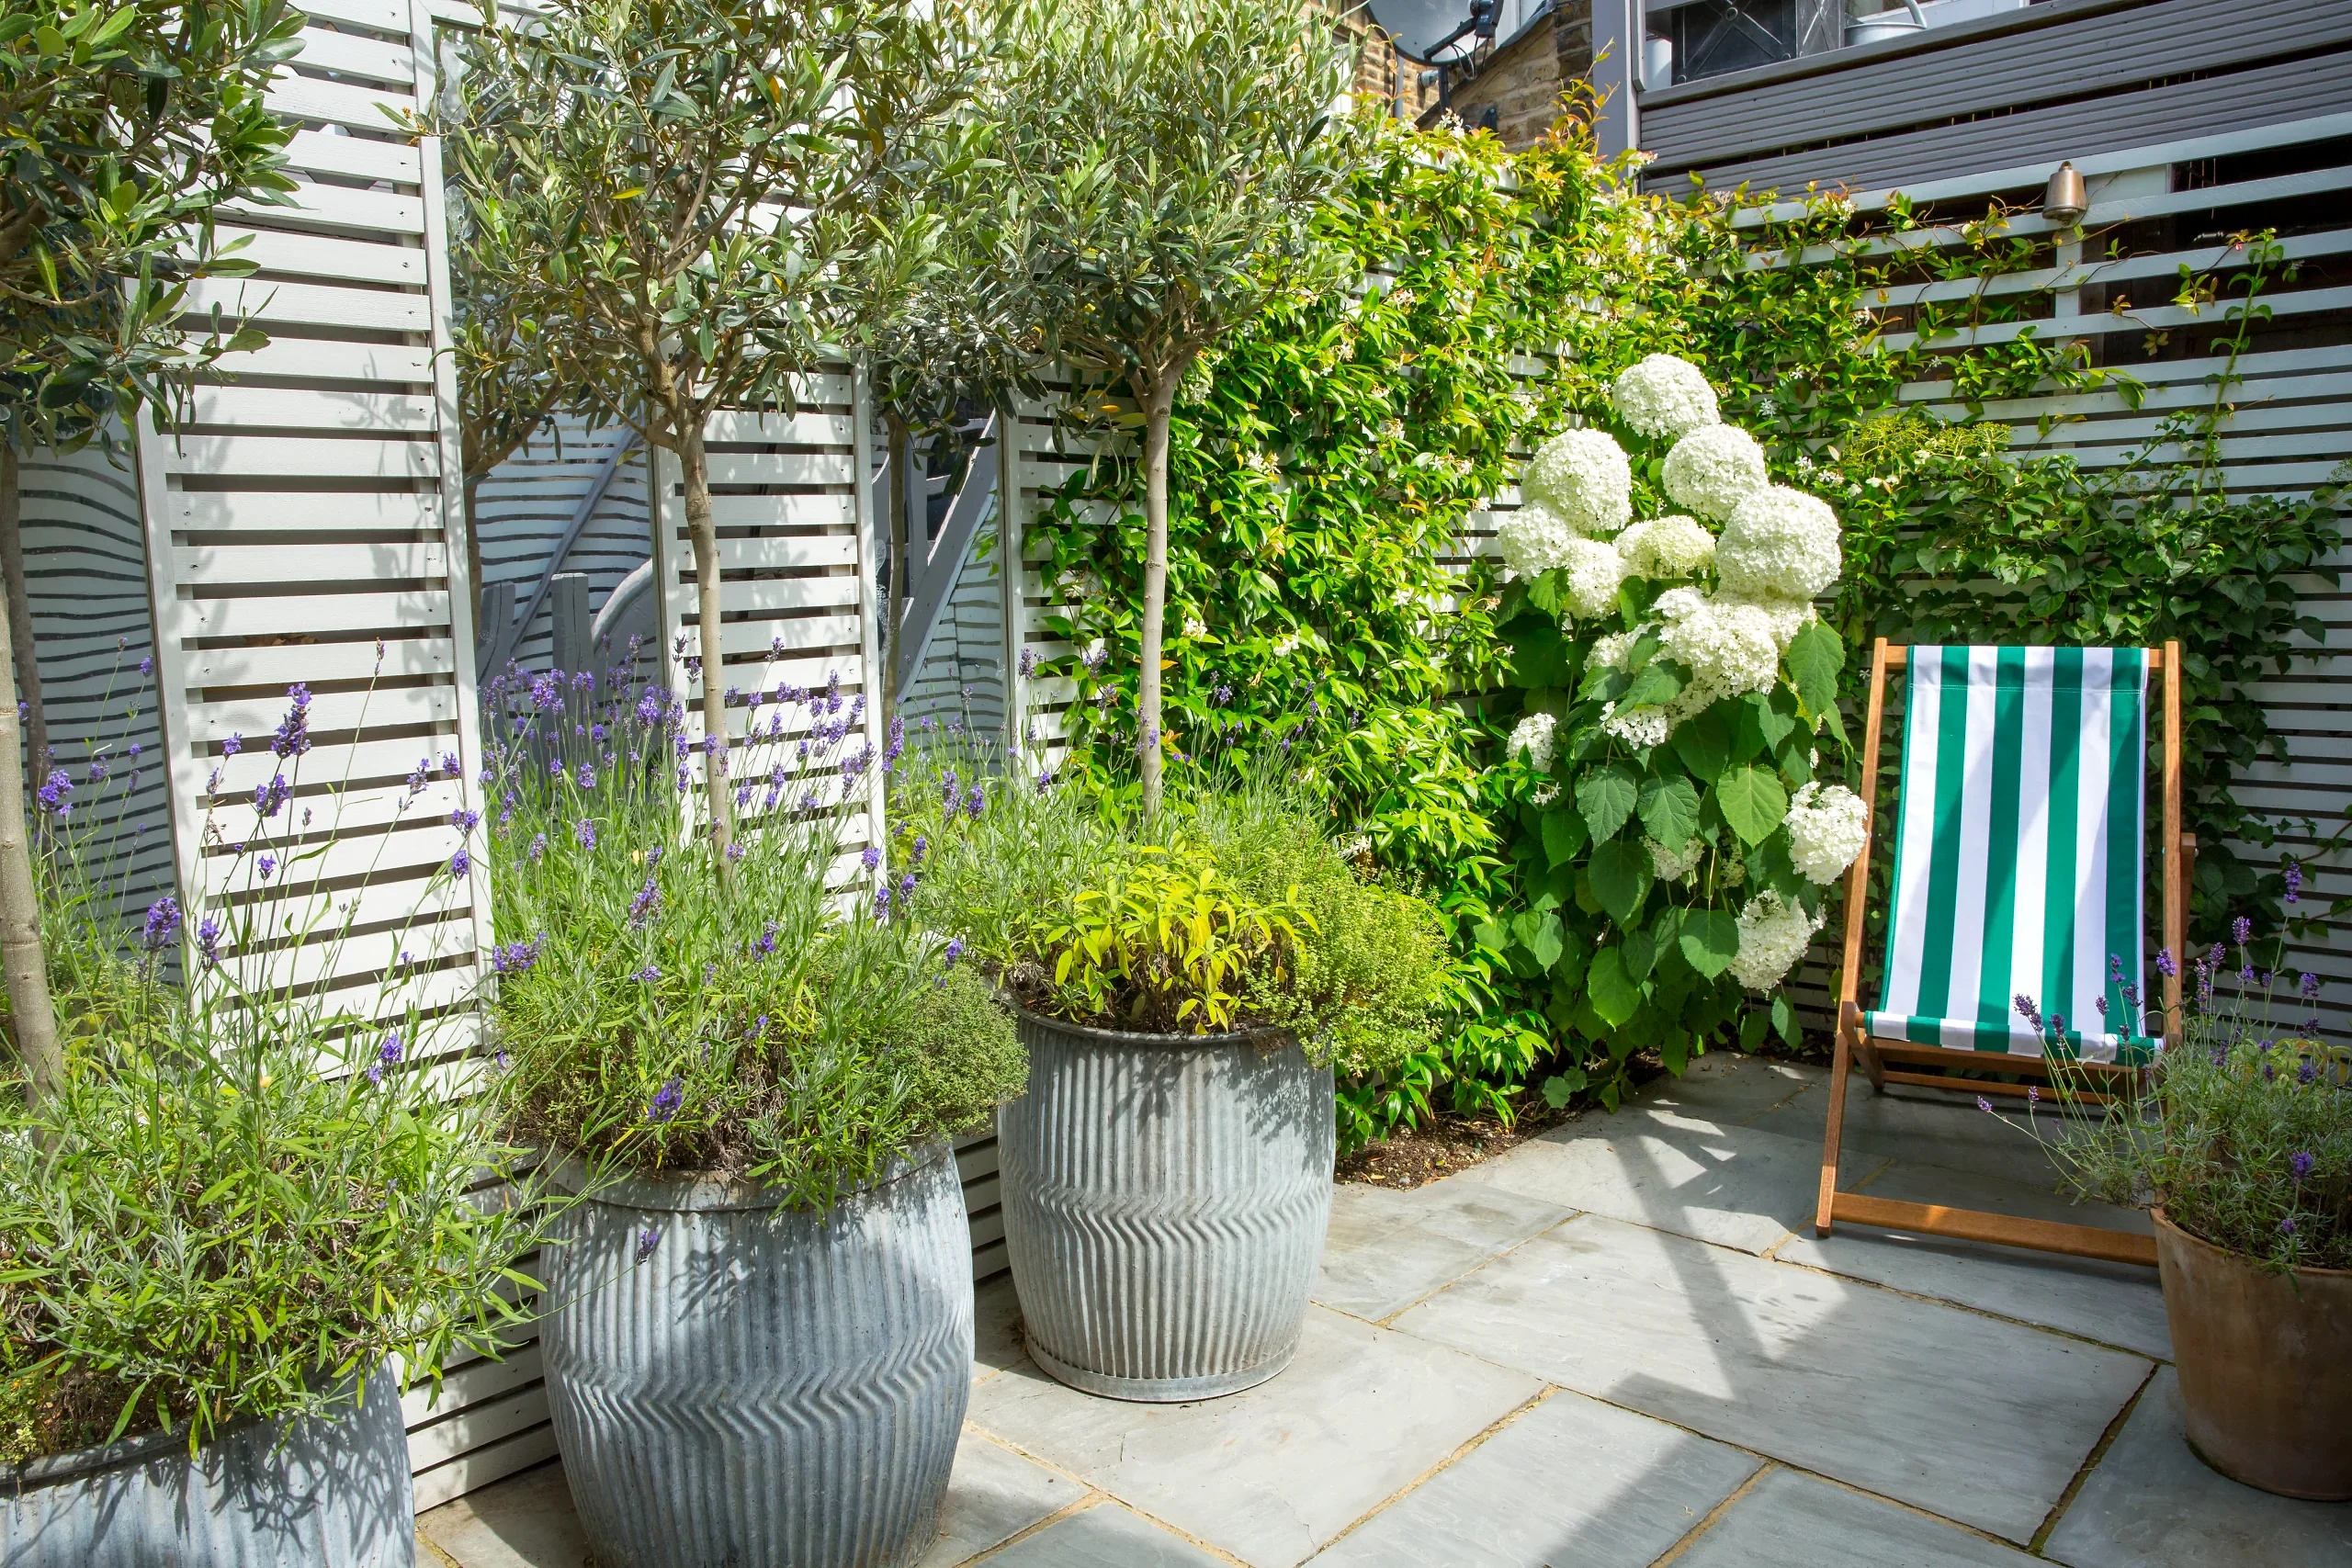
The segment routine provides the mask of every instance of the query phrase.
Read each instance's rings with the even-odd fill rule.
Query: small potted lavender
[[[2235,962],[2221,943],[2196,957],[2183,1036],[2104,1118],[2070,1122],[2046,1140],[2074,1190],[2086,1199],[2151,1207],[2180,1384],[2186,1438],[2215,1469],[2246,1484],[2291,1497],[2352,1499],[2352,1052],[2322,1040],[2311,1007],[2320,982],[2256,969],[2249,921],[2234,921]],[[2140,1003],[2125,986],[2120,1005]]]
[[[730,704],[748,731],[731,750],[739,837],[726,854],[692,824],[703,771],[677,698],[628,681],[633,656],[603,679],[513,673],[490,684],[495,993],[491,1008],[522,1136],[548,1151],[560,1186],[587,1195],[563,1220],[548,1257],[541,1333],[551,1413],[585,1533],[605,1568],[743,1562],[878,1568],[909,1561],[931,1544],[967,1402],[974,1329],[969,1240],[949,1138],[1021,1089],[1025,1066],[1009,1020],[967,966],[908,917],[922,872],[842,847],[877,770],[894,762],[865,742],[863,698],[770,679]]]

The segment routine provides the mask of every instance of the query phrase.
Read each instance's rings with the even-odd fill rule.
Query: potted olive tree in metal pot
[[[2087,1198],[2152,1207],[2165,1299],[2178,1371],[2184,1435],[2213,1468],[2245,1484],[2294,1497],[2352,1499],[2352,1052],[2321,1042],[2311,1005],[2320,987],[2315,975],[2293,977],[2256,969],[2249,921],[2234,922],[2235,961],[2221,943],[2194,959],[2194,991],[2180,1038],[2121,1102],[2098,1122],[2073,1122],[2049,1141],[2074,1187]]]
[[[767,669],[749,695],[751,735],[733,750],[739,835],[724,848],[706,829],[678,699],[627,682],[633,649],[605,684],[558,673],[491,683],[497,1034],[511,1067],[518,1133],[550,1152],[557,1186],[586,1195],[557,1225],[540,1332],[552,1418],[584,1531],[606,1568],[792,1562],[797,1568],[886,1568],[931,1545],[967,1401],[974,1333],[969,1235],[949,1137],[1021,1088],[1023,1066],[1009,1019],[970,972],[906,916],[920,878],[882,873],[878,848],[842,850],[886,758],[866,742],[863,698],[785,685]]]
[[[421,1017],[391,990],[335,1012],[299,991],[289,972],[319,946],[271,949],[254,941],[261,909],[279,940],[288,928],[339,942],[315,866],[330,840],[296,825],[323,798],[293,777],[307,743],[307,695],[298,688],[254,796],[217,790],[207,834],[227,897],[189,920],[168,895],[124,930],[119,921],[137,748],[48,773],[38,792],[31,875],[41,908],[34,964],[11,944],[10,1044],[31,1058],[27,1016],[54,1017],[62,1047],[43,1066],[0,1080],[0,1558],[25,1568],[156,1562],[309,1563],[404,1568],[414,1561],[413,1503],[400,1380],[432,1375],[454,1354],[492,1354],[520,1324],[514,1264],[538,1241],[539,1211],[527,1180],[484,1193],[481,1172],[507,1164],[492,1081],[466,1095],[464,1076],[419,1069]],[[0,853],[25,854],[22,833],[0,836]]]
[[[902,773],[900,830],[934,867],[922,912],[1012,998],[1031,1067],[1029,1090],[1000,1113],[1005,1235],[1032,1359],[1059,1381],[1090,1393],[1141,1401],[1184,1401],[1238,1392],[1276,1375],[1296,1352],[1329,1224],[1335,1139],[1334,1074],[1379,1070],[1430,1041],[1432,1009],[1448,976],[1442,919],[1422,898],[1360,874],[1324,837],[1325,812],[1292,788],[1260,778],[1216,789],[1180,776],[1154,818],[1128,815],[1074,786],[977,775],[977,758],[941,747]]]

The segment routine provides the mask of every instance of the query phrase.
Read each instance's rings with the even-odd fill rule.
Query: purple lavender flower
[[[973,821],[978,821],[982,814],[985,802],[982,787],[976,784],[970,787],[965,800],[965,812]]]
[[[963,955],[967,950],[964,941],[959,937],[951,937],[944,949],[943,957],[945,964],[952,967]]]
[[[308,724],[308,710],[313,697],[306,684],[298,682],[288,689],[290,705],[286,716],[277,728],[272,744],[272,751],[281,759],[300,756],[311,749],[311,742]]]
[[[2099,1017],[2104,1021],[2109,1016],[2109,1003],[2105,996],[2101,995],[2094,998],[2094,1006]]]
[[[2168,947],[2158,950],[2154,959],[2154,966],[2160,975],[2168,978],[2178,974],[2178,964]]]
[[[592,819],[582,818],[575,823],[574,831],[575,841],[582,849],[593,852],[596,848],[597,839],[596,829]]]
[[[2296,1224],[2294,1216],[2290,1215],[2282,1219],[2279,1224],[2278,1229],[2280,1235],[2292,1237],[2296,1231]]]
[[[2298,1071],[2297,1079],[2299,1086],[2308,1088],[2316,1080],[2319,1070],[2317,1061],[2306,1058],[2301,1064]]]
[[[880,849],[876,846],[869,844],[861,853],[861,862],[867,872],[873,872],[880,866],[882,856]]]
[[[897,897],[902,908],[910,901],[918,885],[918,879],[912,872],[903,874],[898,885]]]
[[[523,941],[519,940],[492,949],[493,972],[502,976],[526,974],[533,965],[545,941],[543,937],[536,940]]]
[[[478,812],[461,807],[452,811],[449,818],[451,825],[463,832],[469,832],[480,823],[480,816]]]
[[[70,808],[68,799],[74,787],[70,775],[63,769],[56,769],[50,773],[45,782],[37,792],[37,798],[43,808],[61,817],[64,816]]]
[[[673,1076],[659,1090],[647,1108],[645,1120],[658,1123],[666,1123],[673,1118],[682,1105],[683,1098],[680,1079]]]
[[[2034,998],[2025,993],[2018,993],[2013,998],[2014,1009],[2028,1021],[2037,1029],[2042,1028],[2043,1021]]]
[[[2316,1163],[2315,1156],[2308,1152],[2299,1151],[2290,1156],[2288,1162],[2294,1180],[2299,1184],[2308,1179]]]
[[[2066,1033],[2066,1024],[2064,1015],[2054,1012],[2049,1015],[2049,1029],[2053,1036],[2062,1037]]]
[[[154,670],[154,660],[151,655],[142,657],[138,665],[139,673],[142,676],[153,676]]]
[[[2231,927],[2232,937],[2235,943],[2242,946],[2250,942],[2252,933],[2251,922],[2248,917],[2241,915],[2233,919]]]
[[[1980,1111],[1989,1113],[1993,1112],[1993,1108],[1988,1099],[1980,1094],[1976,1099],[1976,1102]]]
[[[254,798],[254,808],[258,817],[265,820],[274,818],[290,795],[290,784],[282,773],[277,773],[257,787]]]
[[[464,849],[458,849],[451,857],[449,863],[449,870],[453,878],[462,880],[469,875],[471,863],[469,852]]]
[[[2282,877],[2284,884],[2283,901],[2290,905],[2298,902],[2300,894],[2304,882],[2304,872],[2299,862],[2290,858],[2285,860],[2282,868]]]
[[[263,881],[268,881],[273,875],[277,867],[277,859],[273,854],[264,853],[257,858],[256,868],[259,878]]]
[[[752,953],[755,962],[774,953],[776,949],[777,922],[770,920],[765,922],[763,933],[752,944]]]
[[[1017,663],[1020,676],[1024,679],[1033,677],[1036,667],[1036,660],[1034,650],[1027,647],[1023,647],[1020,653]]]
[[[658,1228],[647,1227],[638,1233],[635,1253],[635,1261],[640,1265],[648,1261],[658,1249],[662,1233]]]
[[[596,773],[590,762],[582,761],[578,766],[575,776],[578,787],[584,791],[594,790],[596,784]]]
[[[656,963],[649,961],[642,968],[635,973],[633,978],[646,984],[657,983],[661,977],[661,970]]]
[[[534,836],[526,851],[527,860],[533,863],[537,863],[543,857],[547,845],[547,839],[544,832],[537,832]]]
[[[639,931],[659,909],[662,898],[655,875],[649,874],[628,907],[628,922],[630,929]]]
[[[379,1048],[379,1057],[385,1066],[395,1065],[402,1059],[404,1053],[402,1042],[400,1032],[396,1030],[387,1033]]]
[[[170,941],[179,929],[182,921],[181,912],[175,900],[167,894],[154,901],[146,913],[142,935],[143,945],[150,953],[159,951]]]
[[[553,706],[560,698],[560,682],[554,674],[538,674],[532,679],[529,689],[530,701],[535,708],[543,709]]]
[[[886,921],[890,918],[891,890],[886,886],[876,890],[873,909],[873,917],[877,922]]]
[[[910,866],[920,868],[928,852],[928,840],[925,835],[918,834],[910,845]]]
[[[2311,973],[2301,973],[2299,977],[2299,995],[2305,999],[2315,998],[2320,989],[2321,983],[2318,975]]]
[[[216,916],[206,915],[200,922],[197,931],[196,942],[199,955],[208,966],[217,965],[220,961],[219,943],[223,931],[220,923]]]
[[[221,755],[225,758],[234,757],[240,753],[243,742],[241,733],[233,733],[221,744]]]

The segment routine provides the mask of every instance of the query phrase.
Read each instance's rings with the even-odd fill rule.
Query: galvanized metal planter
[[[1144,1035],[1081,1028],[1020,1011],[1016,1020],[1032,1061],[1028,1091],[999,1111],[1006,1239],[1032,1359],[1057,1380],[1090,1393],[1138,1401],[1182,1402],[1238,1392],[1275,1375],[1294,1357],[1323,1249],[1331,1201],[1335,1132],[1332,1075],[1280,1035]]]
[[[899,1568],[933,1541],[968,1396],[974,1327],[969,1239],[955,1164],[943,1143],[929,1147],[824,1215],[776,1212],[774,1191],[738,1181],[628,1179],[600,1191],[564,1214],[541,1266],[549,1290],[540,1338],[550,1408],[572,1494],[599,1568]]]
[[[190,1456],[186,1435],[148,1434],[96,1449],[0,1469],[0,1560],[13,1568],[145,1568],[151,1564],[185,1564],[191,1568],[310,1568],[328,1563],[353,1568],[414,1568],[414,1511],[408,1448],[397,1387],[390,1373],[379,1369],[368,1382],[363,1402],[328,1417],[291,1423],[250,1421],[231,1428]]]

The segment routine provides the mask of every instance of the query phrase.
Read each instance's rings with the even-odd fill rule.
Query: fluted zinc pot
[[[149,1433],[97,1448],[0,1468],[0,1560],[12,1568],[413,1568],[413,1498],[405,1429],[396,1384],[380,1368],[367,1383],[364,1402],[308,1421],[243,1421],[190,1453],[186,1434]]]
[[[624,1179],[598,1189],[562,1217],[542,1264],[552,1308],[541,1321],[541,1342],[552,1420],[582,1527],[600,1568],[890,1568],[916,1558],[934,1537],[968,1395],[974,1327],[969,1240],[956,1166],[944,1142],[922,1147],[824,1214],[778,1211],[773,1190],[736,1180]]]
[[[1330,1215],[1335,1131],[1332,1074],[1280,1032],[1193,1035],[1125,1033],[1069,1024],[1021,1010],[1016,1022],[1030,1056],[1029,1089],[999,1111],[1005,1235],[1031,1358],[1058,1381],[1090,1393],[1138,1401],[1182,1402],[1238,1392],[1276,1375],[1295,1354]]]

